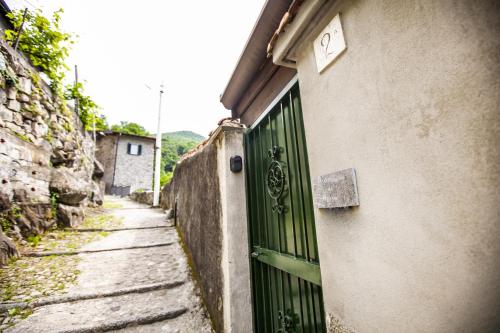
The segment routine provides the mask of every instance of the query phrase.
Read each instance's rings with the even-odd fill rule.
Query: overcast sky
[[[63,17],[64,29],[79,35],[77,44],[73,47],[68,63],[71,67],[78,64],[80,78],[86,81],[87,92],[100,105],[110,124],[117,123],[121,120],[141,123],[149,132],[156,132],[159,86],[162,81],[165,85],[162,131],[191,130],[206,136],[210,130],[214,129],[218,120],[231,114],[219,103],[219,97],[225,86],[263,5],[265,0],[166,1],[150,0],[135,1],[119,0],[9,0],[10,8],[39,7],[48,12],[61,7],[65,10]],[[148,90],[145,84],[153,89]]]

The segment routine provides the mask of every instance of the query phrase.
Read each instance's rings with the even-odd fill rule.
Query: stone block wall
[[[58,221],[65,221],[70,226],[83,218],[83,208],[89,201],[102,202],[102,193],[99,179],[102,175],[96,165],[94,158],[94,143],[89,134],[85,132],[78,116],[74,111],[52,93],[51,88],[40,77],[39,73],[23,56],[12,49],[0,40],[0,218],[4,227],[0,234],[0,265],[5,263],[6,258],[15,251],[6,236],[19,239],[44,232]]]
[[[98,161],[102,163],[104,171],[104,175],[102,179],[108,188],[112,185],[113,181],[113,173],[115,164],[116,156],[116,144],[119,136],[114,136],[107,135],[103,136],[99,135],[97,139],[97,147],[95,155]]]
[[[243,137],[244,129],[239,123],[221,125],[202,146],[195,151],[187,154],[176,166],[172,181],[162,189],[160,204],[163,209],[176,209],[175,216],[179,232],[187,250],[192,259],[192,267],[200,286],[203,298],[217,332],[252,332],[252,319],[246,211],[245,182],[244,172],[232,173],[229,169],[229,158],[234,155],[243,156]]]
[[[149,205],[153,205],[153,196],[154,192],[152,191],[144,191],[142,192],[134,192],[130,194],[131,201],[132,200],[141,203]]]
[[[147,190],[151,190],[153,181],[154,161],[154,151],[155,141],[150,139],[123,134],[118,138],[118,146],[116,152],[116,163],[113,186],[130,186],[130,191],[133,192],[138,189]],[[141,155],[131,155],[127,153],[127,146],[129,143],[133,144],[142,145],[142,150]]]
[[[184,243],[192,259],[192,265],[198,279],[204,300],[216,329],[220,332],[223,326],[222,273],[221,262],[222,246],[221,223],[221,209],[219,187],[219,181],[217,171],[217,148],[213,145],[209,145],[193,156],[184,160],[176,166],[174,177],[170,183],[163,188],[161,204],[162,208],[174,208],[177,200],[177,224]]]

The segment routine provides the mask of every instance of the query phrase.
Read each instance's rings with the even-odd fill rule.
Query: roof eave
[[[245,90],[262,64],[266,60],[267,54],[267,44],[273,35],[281,20],[283,15],[289,7],[292,1],[290,0],[267,0],[255,24],[242,52],[235,68],[220,98],[221,102],[226,109],[231,110],[236,106],[242,95]]]

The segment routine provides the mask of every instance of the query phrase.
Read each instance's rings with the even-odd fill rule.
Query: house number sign
[[[337,14],[333,19],[323,30],[314,41],[313,43],[318,73],[320,73],[342,53],[346,48],[346,46],[339,14]]]

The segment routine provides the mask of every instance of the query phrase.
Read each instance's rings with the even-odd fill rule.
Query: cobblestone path
[[[150,333],[163,332],[212,332],[205,310],[201,304],[197,289],[190,277],[188,262],[182,249],[175,228],[169,225],[161,209],[152,209],[125,199],[112,198],[112,202],[121,207],[112,209],[112,214],[123,219],[122,230],[112,231],[109,236],[81,247],[85,252],[78,254],[81,258],[78,268],[81,272],[77,280],[77,284],[68,289],[68,293],[39,301],[32,315],[4,332],[9,333],[53,333],[120,332],[124,333],[139,332]]]

